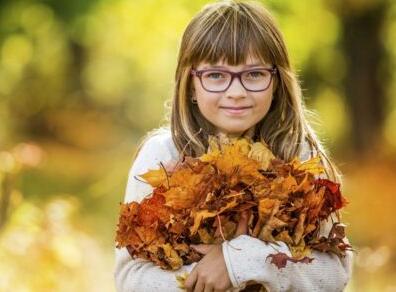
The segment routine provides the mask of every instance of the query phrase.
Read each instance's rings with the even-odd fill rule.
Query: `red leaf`
[[[271,254],[267,256],[266,260],[269,258],[271,258],[271,262],[270,263],[274,264],[280,269],[285,267],[288,261],[295,263],[303,263],[307,264],[311,262],[312,262],[313,258],[310,258],[306,256],[300,259],[295,259],[291,257],[290,258],[287,254],[280,252],[276,254]]]
[[[341,208],[347,204],[347,200],[341,195],[340,188],[340,184],[331,181],[327,179],[318,179],[314,181],[317,186],[324,186],[326,187],[325,198],[326,202],[330,205],[333,210],[331,211],[337,210]]]

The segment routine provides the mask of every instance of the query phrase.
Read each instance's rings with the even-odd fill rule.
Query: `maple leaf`
[[[253,237],[257,237],[262,229],[264,224],[269,221],[269,220],[274,214],[278,212],[280,204],[280,200],[268,198],[264,198],[259,200],[258,211],[258,220],[253,230]]]
[[[275,240],[277,241],[281,241],[285,242],[288,246],[292,246],[293,244],[293,240],[290,235],[288,230],[284,230],[280,232],[280,233],[275,236]]]
[[[203,161],[212,163],[220,173],[228,178],[228,186],[231,188],[239,182],[242,182],[249,185],[263,178],[259,171],[261,165],[268,165],[270,158],[274,157],[268,154],[271,151],[264,146],[260,147],[256,143],[252,145],[245,139],[241,139],[237,140],[233,139],[227,144],[220,144],[212,139],[209,141],[210,149],[207,154],[202,155],[199,159]]]
[[[135,202],[121,204],[116,236],[117,248],[126,247],[131,256],[149,260],[164,269],[178,269],[184,264],[189,264],[200,260],[203,256],[189,247],[191,243],[220,243],[236,236],[236,231],[242,212],[249,211],[247,234],[267,242],[283,241],[287,244],[291,252],[292,257],[282,254],[270,255],[271,260],[279,268],[286,266],[287,261],[308,263],[313,260],[308,257],[313,249],[345,256],[346,250],[353,248],[345,240],[344,226],[336,223],[327,237],[318,238],[320,222],[329,217],[331,213],[345,206],[347,201],[341,194],[339,185],[329,180],[314,178],[324,171],[319,156],[302,162],[296,157],[289,163],[275,157],[265,143],[254,142],[244,138],[240,139],[209,136],[208,152],[197,158],[185,156],[178,162],[165,162],[156,170],[150,170],[140,176],[153,187],[153,192],[139,203]]]
[[[152,186],[155,187],[162,186],[167,179],[167,174],[165,169],[163,168],[159,168],[161,169],[151,170],[143,174],[142,174],[138,176],[142,178],[147,182]]]
[[[193,235],[196,233],[201,223],[204,219],[213,217],[223,212],[228,209],[230,209],[238,204],[234,196],[233,199],[227,202],[225,206],[222,206],[219,210],[211,211],[205,210],[201,210],[195,211],[194,209],[191,213],[191,215],[194,219],[194,223],[193,225],[190,229],[190,234]]]
[[[184,290],[185,289],[186,289],[185,285],[185,281],[187,280],[189,273],[187,272],[186,272],[176,275],[176,278],[178,285],[179,288]]]
[[[321,188],[318,192],[314,191],[313,190],[308,192],[304,199],[304,204],[308,209],[307,214],[308,212],[308,221],[309,223],[313,222],[317,220],[322,210],[323,205],[325,202],[325,198],[324,193],[325,195],[325,189]]]
[[[207,163],[204,163],[197,159],[187,159],[184,164],[180,165],[177,169],[171,176],[169,179],[169,189],[164,194],[166,201],[166,205],[171,206],[175,209],[185,209],[192,208],[201,198],[204,195],[210,190],[212,186],[209,182],[216,183],[213,180],[215,172],[214,168]]]
[[[223,215],[219,215],[221,216],[217,216],[218,220],[215,220],[213,226],[215,229],[214,235],[215,237],[215,243],[221,243],[223,239],[224,238],[228,240],[228,239],[232,239],[237,227],[237,223],[230,220],[229,216]]]
[[[310,247],[306,245],[305,241],[303,240],[302,240],[296,245],[297,244],[292,244],[288,245],[289,248],[293,258],[296,259],[301,259],[305,257],[310,256],[312,251]]]
[[[290,192],[292,192],[298,187],[296,179],[291,175],[290,174],[286,177],[282,177],[282,176],[276,178],[272,181],[271,188],[271,192],[270,197],[275,198],[277,198],[281,200],[289,198],[288,197]]]
[[[327,238],[323,236],[321,238],[317,239],[311,243],[312,248],[318,250],[322,252],[330,252],[338,255],[339,256],[345,256],[347,250],[352,250],[352,246],[344,241],[345,239],[345,225],[338,222],[334,222],[332,227]]]
[[[137,219],[140,224],[144,226],[149,226],[158,220],[162,222],[168,222],[170,214],[170,210],[165,205],[165,199],[163,195],[155,191],[152,197],[144,199],[140,204],[139,211],[138,209]]]
[[[302,238],[305,228],[306,211],[306,209],[305,207],[303,211],[299,213],[298,218],[298,220],[294,230],[293,236],[293,240],[294,244],[298,245],[300,242],[300,241]]]
[[[175,270],[182,266],[183,262],[181,258],[176,251],[172,246],[170,243],[166,243],[159,246],[159,254],[164,257],[164,259],[173,270]]]
[[[286,254],[281,252],[276,254],[271,254],[266,257],[266,261],[269,258],[272,260],[269,262],[277,266],[279,270],[285,267],[286,267],[288,261],[295,263],[302,263],[306,264],[310,263],[315,259],[307,257],[303,257],[302,259],[295,259],[292,257],[290,257]]]
[[[317,179],[314,183],[318,186],[323,186],[326,188],[325,195],[326,203],[326,207],[329,209],[330,213],[343,207],[348,203],[346,199],[341,195],[340,188],[340,184],[331,181],[327,179]]]
[[[249,153],[248,152],[248,157],[260,162],[260,165],[261,169],[265,170],[269,167],[271,160],[275,158],[274,154],[269,150],[268,145],[263,143],[258,142],[254,142],[251,146]]]

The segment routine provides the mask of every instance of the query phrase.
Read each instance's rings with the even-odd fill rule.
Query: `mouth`
[[[226,113],[233,115],[238,115],[246,113],[252,106],[246,106],[242,107],[221,107],[219,108],[225,110]]]

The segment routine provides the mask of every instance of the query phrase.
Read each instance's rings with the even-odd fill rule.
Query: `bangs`
[[[206,62],[210,64],[214,64],[220,61],[224,61],[230,65],[237,65],[245,63],[249,54],[263,62],[274,64],[274,59],[270,50],[270,46],[271,39],[265,31],[259,29],[259,26],[263,27],[259,17],[248,13],[240,6],[235,7],[229,6],[223,11],[216,10],[209,14],[202,25],[200,33],[194,35],[190,49],[190,59],[188,63],[197,65],[201,62]]]

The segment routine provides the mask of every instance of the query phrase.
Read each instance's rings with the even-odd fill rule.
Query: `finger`
[[[235,234],[235,236],[238,236],[243,234],[247,234],[248,224],[248,215],[247,211],[243,211],[241,214],[241,215]]]
[[[185,287],[187,291],[188,292],[192,292],[196,283],[197,279],[197,274],[196,265],[194,268],[188,276],[185,282]]]
[[[206,254],[205,255],[210,252],[210,250],[215,246],[212,244],[199,244],[195,245],[191,245],[189,246],[198,252],[202,254]]]
[[[205,284],[202,278],[198,277],[198,278],[193,291],[196,292],[203,292],[204,290],[204,286]]]
[[[205,284],[204,292],[213,292],[214,290],[214,286],[211,284]]]
[[[241,213],[241,217],[238,224],[235,234],[235,236],[238,236],[243,234],[247,234],[248,232],[248,223],[250,216],[251,212],[250,210],[248,211],[244,211]]]

